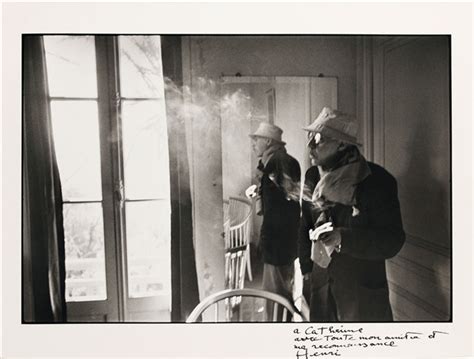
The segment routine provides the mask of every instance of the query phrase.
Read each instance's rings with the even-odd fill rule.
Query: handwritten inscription
[[[347,328],[342,325],[334,325],[322,326],[317,325],[313,326],[309,326],[302,330],[297,328],[293,330],[294,338],[293,346],[295,351],[295,358],[302,359],[327,356],[342,356],[345,350],[349,348],[358,348],[362,349],[369,348],[391,348],[396,347],[407,341],[418,341],[422,339],[434,339],[441,335],[447,335],[448,333],[440,331],[432,331],[425,333],[410,331],[406,331],[392,335],[373,335],[369,333],[365,333],[365,328],[361,327]]]

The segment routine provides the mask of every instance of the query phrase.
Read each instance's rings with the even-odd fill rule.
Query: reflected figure
[[[299,258],[306,286],[310,285],[310,321],[393,321],[385,266],[385,260],[394,256],[399,252],[405,240],[395,178],[383,168],[366,160],[359,152],[357,141],[357,124],[354,118],[341,112],[326,107],[311,125],[304,128],[308,133],[308,145],[313,166],[306,172],[303,203],[303,212],[299,244]]]
[[[258,169],[260,178],[259,185],[252,194],[252,187],[247,192],[248,197],[255,197],[257,214],[264,216],[260,233],[259,247],[264,263],[262,289],[279,294],[292,301],[292,292],[294,276],[294,263],[297,253],[297,241],[300,213],[299,199],[301,170],[298,161],[287,153],[282,137],[282,130],[277,126],[264,122],[259,125],[255,133],[251,134],[252,142],[252,148],[255,154],[259,158]],[[267,308],[267,314],[272,318],[271,308]]]

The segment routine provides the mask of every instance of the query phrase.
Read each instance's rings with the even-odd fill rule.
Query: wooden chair
[[[212,294],[200,302],[194,309],[186,320],[187,323],[204,322],[275,322],[279,321],[284,322],[298,322],[307,321],[289,300],[277,294],[261,290],[245,288],[246,289],[228,289]]]
[[[244,287],[245,276],[245,272],[248,261],[247,257],[248,253],[247,246],[242,246],[238,247],[232,248],[226,250],[225,257],[225,288],[230,289],[236,289]]]
[[[249,281],[253,280],[251,268],[250,251],[250,246],[249,241],[250,237],[252,206],[252,202],[246,199],[238,197],[230,197],[229,200],[224,202],[224,243],[226,253],[225,258],[226,288],[243,288],[245,276],[245,269],[247,270]]]

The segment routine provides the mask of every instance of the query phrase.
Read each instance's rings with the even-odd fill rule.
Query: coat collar
[[[271,146],[266,150],[265,150],[260,160],[262,163],[263,167],[266,167],[269,161],[274,154],[279,151],[284,151],[286,154],[286,150],[283,144],[275,144]]]

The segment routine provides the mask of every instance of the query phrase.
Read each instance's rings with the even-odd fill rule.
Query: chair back
[[[230,197],[227,206],[225,201],[224,204],[224,220],[225,242],[225,250],[247,245],[249,243],[250,231],[250,221],[252,210],[252,202],[246,199],[238,197]],[[226,206],[228,207],[226,211]]]
[[[234,289],[239,288],[243,288],[245,280],[245,273],[247,262],[247,246],[242,246],[244,247],[239,247],[228,249],[225,254],[225,288],[230,288]]]
[[[246,267],[249,274],[249,279],[252,280],[249,248],[250,228],[252,209],[252,202],[244,198],[236,197],[230,197],[228,201],[224,201],[224,236],[225,258],[225,288],[235,289],[244,287],[245,277],[245,273]]]
[[[205,321],[210,322],[275,322],[279,321],[284,322],[297,322],[308,321],[297,310],[289,300],[278,294],[261,290],[245,288],[246,289],[228,289],[212,294],[200,302],[191,313],[186,321],[188,323],[200,322]],[[209,319],[204,320],[204,316]]]

